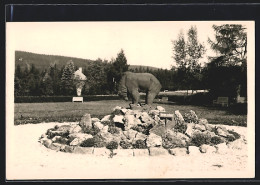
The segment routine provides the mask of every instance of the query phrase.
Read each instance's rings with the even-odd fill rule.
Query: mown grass
[[[53,122],[79,121],[84,114],[87,113],[91,114],[91,117],[96,117],[100,118],[111,113],[114,107],[119,106],[125,107],[129,107],[130,102],[126,102],[121,100],[107,100],[105,101],[93,101],[81,103],[76,102],[72,103],[73,102],[37,103],[15,103],[15,107],[14,122],[15,125],[22,124],[30,123]],[[214,124],[221,124],[243,126],[247,126],[247,117],[246,113],[237,111],[233,107],[228,108],[214,107],[199,106],[187,105],[180,105],[172,103],[161,103],[157,102],[159,103],[154,103],[154,107],[155,106],[159,105],[164,107],[167,112],[172,113],[176,110],[178,110],[183,114],[191,110],[195,111],[199,118],[203,118],[207,119],[209,123]]]

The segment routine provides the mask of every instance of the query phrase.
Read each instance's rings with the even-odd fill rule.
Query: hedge
[[[184,104],[196,104],[200,105],[204,104],[208,104],[212,103],[212,99],[207,92],[206,94],[203,93],[196,93],[198,94],[188,95],[189,96],[181,95],[167,95],[169,103],[170,102],[174,102]],[[14,99],[15,103],[32,103],[51,102],[72,102],[72,97],[74,96],[16,96]],[[86,95],[88,96],[83,96],[85,102],[86,101],[92,101],[111,100],[120,100],[120,97],[117,95]],[[155,98],[162,98],[163,96],[164,95],[159,95]],[[145,95],[141,95],[141,99],[145,99]]]
[[[14,98],[14,102],[17,103],[33,103],[50,102],[72,102],[72,97],[74,96],[17,96]],[[119,96],[115,95],[89,95],[87,96],[83,96],[85,102],[86,101],[93,101],[110,100],[119,100],[120,98]]]
[[[200,105],[211,104],[213,99],[212,98],[209,94],[210,93],[195,93],[197,94],[192,94],[187,96],[185,95],[167,95],[168,99],[169,102],[173,102],[183,104],[189,104]],[[161,98],[165,95],[159,95],[158,98]]]

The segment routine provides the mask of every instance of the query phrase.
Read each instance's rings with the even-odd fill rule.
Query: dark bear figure
[[[159,93],[162,86],[161,85],[157,78],[153,75],[149,73],[139,73],[125,72],[120,81],[119,86],[119,90],[118,94],[126,100],[128,100],[127,93],[132,97],[132,103],[136,105],[137,104],[138,104],[140,99],[139,90],[144,90],[146,93],[146,98],[145,102],[148,106],[152,104],[154,99],[158,93]]]

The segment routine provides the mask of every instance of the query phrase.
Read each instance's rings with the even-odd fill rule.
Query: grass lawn
[[[52,122],[79,121],[85,113],[90,113],[92,117],[96,117],[100,118],[111,113],[114,107],[119,106],[125,107],[129,107],[130,102],[126,102],[121,100],[108,100],[104,101],[93,101],[81,103],[76,102],[44,103],[15,103],[15,107],[14,122],[16,125],[29,123]],[[185,105],[181,105],[170,103],[154,103],[154,107],[155,106],[159,105],[164,107],[168,113],[172,113],[176,110],[178,110],[183,114],[191,110],[195,111],[199,118],[203,118],[207,119],[209,123],[214,124],[221,124],[243,126],[247,126],[247,117],[246,113],[233,108],[209,107],[201,106]]]

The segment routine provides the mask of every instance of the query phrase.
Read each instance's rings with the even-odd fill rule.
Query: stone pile
[[[104,116],[101,120],[97,118],[91,118],[91,114],[85,114],[82,118],[80,122],[68,125],[56,126],[54,128],[48,129],[46,133],[41,136],[39,140],[43,145],[50,149],[65,152],[76,153],[115,156],[143,156],[148,155],[152,156],[161,155],[191,155],[199,153],[223,153],[228,149],[241,149],[246,142],[239,134],[222,126],[216,126],[209,124],[206,119],[199,119],[195,112],[191,110],[183,115],[177,110],[174,112],[172,120],[165,120],[160,118],[160,113],[166,112],[164,108],[159,106],[152,110],[133,110],[117,106],[113,110],[111,114]]]

